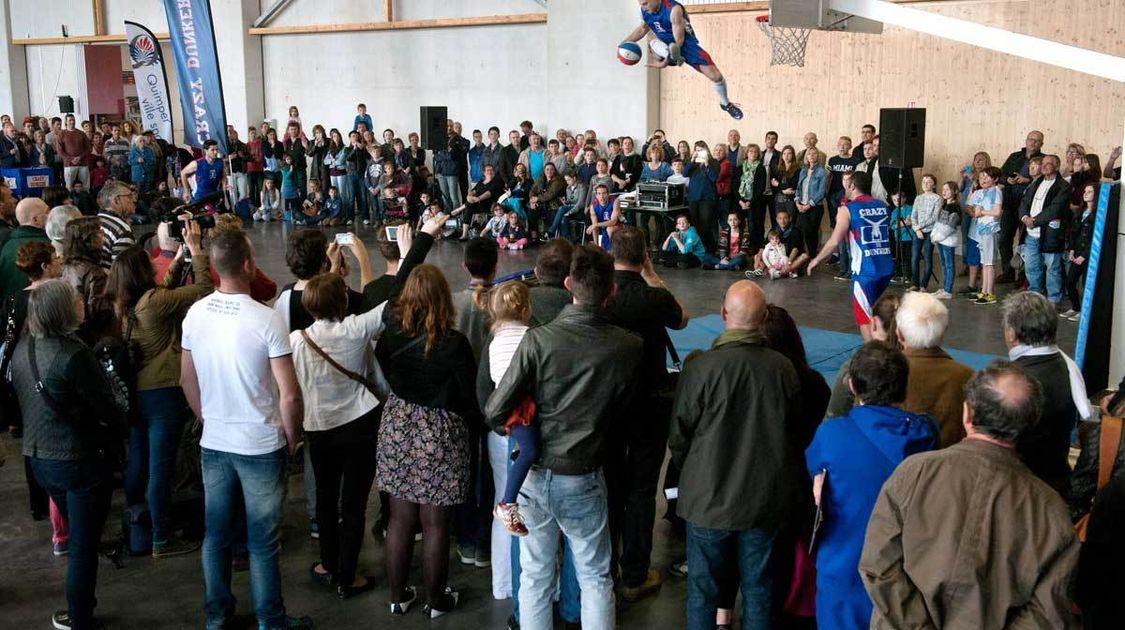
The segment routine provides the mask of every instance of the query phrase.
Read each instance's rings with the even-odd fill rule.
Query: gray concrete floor
[[[286,507],[282,563],[285,602],[291,614],[313,616],[318,628],[502,628],[510,610],[510,603],[492,600],[489,570],[461,566],[452,556],[450,582],[462,591],[462,603],[455,613],[431,622],[417,612],[393,619],[386,611],[387,592],[382,565],[382,541],[366,537],[360,561],[360,570],[378,577],[379,589],[349,601],[340,601],[309,582],[308,567],[318,556],[317,543],[308,537],[301,477],[293,477]],[[7,462],[0,470],[0,555],[7,565],[0,575],[0,627],[15,629],[50,628],[50,613],[65,606],[66,559],[52,557],[49,523],[30,520],[18,442],[5,435],[0,440]],[[101,561],[98,588],[98,615],[112,628],[170,629],[203,627],[203,593],[199,554],[157,561],[147,557],[127,558],[123,569],[116,569],[106,561]],[[833,281],[827,271],[810,278],[762,283],[770,300],[789,309],[799,324],[854,333],[850,305],[850,285]],[[1004,354],[998,306],[975,306],[963,300],[948,301],[952,322],[946,343],[951,347],[995,354]],[[618,627],[659,629],[684,627],[685,585],[681,578],[668,577],[660,594],[641,603],[619,607]],[[724,272],[660,270],[668,285],[696,316],[717,312],[726,287],[742,275]],[[258,224],[248,229],[255,244],[259,266],[281,286],[292,280],[284,264],[285,226]],[[461,246],[454,242],[438,243],[429,259],[444,270],[455,290],[468,281],[460,266]],[[657,520],[653,565],[663,570],[682,555],[682,546],[671,536],[665,521]],[[500,274],[533,267],[535,252],[501,252]],[[251,628],[248,573],[234,576],[234,590],[239,600],[239,613]],[[117,491],[105,537],[115,537],[120,527],[121,493]],[[1068,351],[1073,348],[1076,325],[1062,320],[1060,324],[1061,344]],[[369,246],[374,242],[374,230],[360,227],[358,233]],[[377,510],[377,496],[373,492],[368,515],[371,523]],[[415,562],[411,581],[421,584],[420,570]],[[659,499],[658,513],[663,513],[663,500]]]

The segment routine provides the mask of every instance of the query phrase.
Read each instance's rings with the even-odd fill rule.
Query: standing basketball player
[[[722,74],[708,53],[701,47],[684,7],[677,0],[639,0],[643,23],[625,39],[630,42],[636,42],[648,36],[650,40],[648,66],[660,68],[686,63],[712,81],[715,90],[719,96],[721,109],[729,114],[736,120],[742,119],[743,114],[739,106],[728,99],[727,84]],[[668,54],[660,54],[663,50],[666,45]],[[665,46],[656,45],[657,41],[662,42]]]
[[[856,321],[865,342],[871,340],[872,307],[888,286],[894,270],[893,256],[890,244],[890,213],[885,203],[870,196],[871,186],[871,174],[855,171],[845,182],[845,190],[848,201],[838,208],[835,229],[817,256],[809,264],[808,271],[811,276],[815,267],[835,250],[842,239],[847,235],[850,254],[853,285],[853,309]]]

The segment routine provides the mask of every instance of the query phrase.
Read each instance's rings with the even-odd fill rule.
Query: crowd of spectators
[[[1121,175],[1074,145],[1065,170],[1034,131],[1000,170],[980,153],[958,181],[925,174],[916,196],[912,179],[879,164],[876,129],[865,125],[859,146],[842,136],[830,158],[807,133],[800,153],[770,132],[760,148],[731,131],[724,143],[670,144],[660,129],[644,142],[561,131],[545,143],[528,120],[501,146],[496,126],[467,140],[451,120],[447,145],[430,160],[413,133],[404,144],[390,128],[375,140],[366,107],[360,106],[346,147],[338,130],[315,125],[309,138],[294,107],[281,142],[272,128],[251,129],[246,144],[230,129],[231,157],[212,146],[177,169],[144,173],[167,149],[120,125],[86,146],[71,117],[52,139],[10,154],[22,162],[54,145],[66,189],[15,201],[0,186],[0,209],[17,223],[0,231],[0,287],[6,331],[0,362],[4,422],[20,430],[32,516],[51,519],[53,550],[68,559],[67,608],[52,615],[55,628],[95,628],[98,549],[117,472],[125,478],[126,545],[157,560],[201,551],[206,627],[227,628],[236,610],[230,572],[246,568],[260,628],[312,628],[313,620],[290,614],[283,603],[280,538],[290,460],[303,460],[308,533],[320,546],[308,579],[341,600],[361,596],[386,579],[391,616],[419,607],[432,619],[454,612],[463,592],[449,581],[449,558],[492,572],[492,596],[514,601],[509,628],[551,628],[556,612],[569,627],[614,628],[617,599],[633,603],[658,594],[666,573],[653,563],[653,527],[662,472],[668,484],[673,530],[685,540],[686,558],[669,569],[687,578],[686,628],[730,628],[739,591],[742,627],[940,627],[1076,627],[1075,602],[1089,628],[1113,628],[1122,618],[1120,544],[1111,534],[1125,512],[1120,475],[1100,478],[1103,418],[1122,414],[1112,395],[1092,405],[1078,368],[1056,343],[1063,296],[1079,292],[1102,177]],[[810,366],[796,321],[782,306],[769,304],[756,277],[795,278],[836,254],[842,279],[865,274],[842,239],[858,209],[876,209],[893,223],[884,227],[906,294],[873,295],[862,345],[830,384]],[[994,304],[1018,244],[1027,285],[1004,298],[1001,316],[1009,357],[975,373],[943,351],[956,248],[961,245],[977,303]],[[670,332],[688,326],[689,309],[660,278],[659,265],[746,271],[722,296],[723,333],[669,373]],[[289,233],[285,259],[294,279],[281,289],[257,267],[247,224],[287,216],[295,224],[377,225],[376,244],[387,273],[376,277],[365,243],[353,231],[333,240],[309,226]],[[688,207],[667,235],[624,203],[640,181],[684,183]],[[496,280],[500,249],[538,248],[534,282]],[[384,578],[359,564],[372,485],[380,495],[373,535],[384,540]],[[186,447],[200,461],[195,509],[177,510],[173,480]],[[463,276],[450,278],[425,260],[436,239],[463,238]],[[224,192],[231,210],[204,222],[180,206]],[[118,168],[95,184],[87,161],[95,149]],[[66,202],[88,184],[98,192],[95,214]],[[137,242],[129,219],[160,217],[154,236]],[[423,583],[411,586],[411,557],[420,532]],[[1072,433],[1081,424],[1083,450],[1073,471],[1068,459]],[[1087,548],[1081,551],[1073,523],[1086,516]],[[153,211],[137,211],[156,181],[170,191],[146,198]],[[944,277],[932,284],[935,243]],[[280,217],[265,201],[280,190]],[[821,239],[826,207],[833,236]]]

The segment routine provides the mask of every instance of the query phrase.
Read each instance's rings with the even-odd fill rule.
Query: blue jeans
[[[955,254],[956,248],[942,245],[937,245],[942,271],[942,289],[948,293],[953,293],[954,284],[956,275],[955,268]]]
[[[69,530],[66,591],[68,612],[74,628],[79,630],[92,627],[94,609],[96,605],[95,591],[98,568],[98,548],[109,508],[112,489],[110,470],[100,458],[90,458],[78,460],[52,460],[32,457],[30,463],[34,477],[67,518]]]
[[[208,628],[217,628],[228,622],[234,613],[236,601],[231,591],[231,549],[234,538],[233,515],[240,488],[245,501],[247,544],[250,557],[250,578],[252,599],[259,624],[272,628],[284,623],[285,611],[281,595],[280,556],[280,533],[286,490],[286,448],[262,455],[247,456],[202,448],[202,470],[205,489],[205,536],[202,548],[202,563],[205,586],[205,606]]]
[[[1046,295],[1051,303],[1057,305],[1061,303],[1063,298],[1063,280],[1061,272],[1061,253],[1045,253],[1041,251],[1041,239],[1027,236],[1024,244],[1023,255],[1025,262],[1025,269],[1028,281],[1028,290],[1033,292],[1044,293],[1044,283],[1046,287]]]
[[[462,203],[462,199],[459,181],[457,175],[434,175],[437,181],[445,203],[445,210],[447,213],[459,207]]]
[[[571,205],[563,205],[557,209],[551,222],[548,228],[548,234],[559,234],[560,237],[570,239],[569,226],[567,222],[566,214],[573,209],[573,204]],[[580,213],[576,218],[581,219]]]
[[[171,535],[171,484],[184,426],[189,417],[189,407],[180,387],[137,391],[138,418],[130,429],[128,464],[125,471],[125,487],[127,503],[131,506],[148,503],[153,526],[153,547],[157,548],[168,542]]]
[[[613,630],[615,623],[613,581],[610,574],[611,551],[605,481],[601,471],[580,475],[556,475],[551,470],[533,469],[525,481],[520,494],[521,513],[530,534],[520,539],[521,585],[519,596],[521,627],[530,630],[550,629],[553,623],[551,600],[557,579],[557,561],[560,530],[570,546],[574,557],[575,571],[580,590],[582,627],[586,630]]]
[[[347,220],[357,219],[361,218],[367,214],[367,192],[363,184],[363,174],[347,174],[346,179],[344,209],[344,215]]]
[[[928,233],[924,233],[923,238],[917,238],[916,232],[912,248],[912,272],[914,287],[919,289],[923,289],[927,288],[933,271],[933,264],[932,260],[933,252],[933,244]]]
[[[724,573],[724,568],[736,562],[743,599],[742,626],[744,630],[768,630],[771,626],[771,598],[772,578],[768,570],[774,533],[760,528],[736,531],[704,528],[688,522],[687,527],[688,591],[687,596],[687,629],[692,630],[710,630],[714,629],[720,578]]]
[[[559,590],[559,612],[563,620],[576,624],[580,622],[581,615],[579,587],[575,570],[574,556],[566,539],[564,537]],[[515,536],[509,536],[510,542],[511,595],[513,606],[513,615],[518,622],[520,620],[519,603],[520,571],[520,538]],[[508,452],[507,462],[510,470],[512,463],[511,454],[517,445],[515,440],[507,440]]]

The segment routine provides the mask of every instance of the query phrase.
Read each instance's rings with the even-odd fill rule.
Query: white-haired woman
[[[70,204],[66,205],[55,206],[49,213],[45,226],[46,233],[56,251],[57,255],[61,258],[63,254],[63,243],[66,225],[72,220],[81,216],[81,211],[76,207]]]

